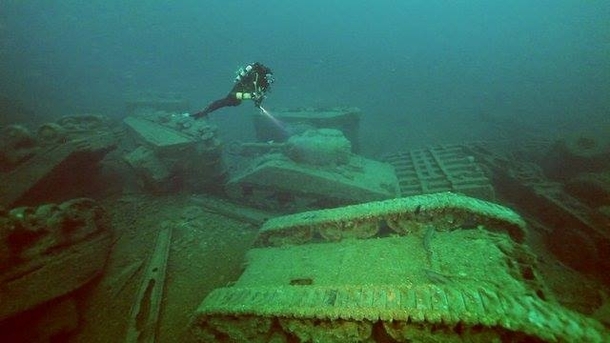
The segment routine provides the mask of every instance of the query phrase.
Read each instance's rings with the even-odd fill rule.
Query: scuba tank
[[[235,82],[238,82],[247,74],[253,69],[252,65],[248,65],[245,67],[240,67],[236,72],[237,76],[236,74]]]

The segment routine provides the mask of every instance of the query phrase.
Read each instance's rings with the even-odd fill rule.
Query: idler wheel
[[[265,239],[263,239],[263,246],[269,245],[272,246],[301,245],[307,243],[313,239],[313,228],[297,228],[284,233],[279,234],[277,233],[271,235]]]
[[[400,235],[406,235],[418,232],[422,230],[423,224],[408,219],[402,218],[387,218],[386,223],[388,227]]]
[[[342,223],[340,222],[329,224],[319,229],[320,234],[325,240],[332,241],[339,241],[346,238],[366,239],[377,235],[380,226],[378,222],[376,220],[369,222],[355,222],[351,221]]]

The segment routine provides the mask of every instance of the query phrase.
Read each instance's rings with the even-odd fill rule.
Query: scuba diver
[[[216,110],[228,106],[237,106],[241,104],[242,100],[253,100],[256,107],[260,108],[261,104],[265,97],[266,92],[269,90],[270,84],[274,82],[273,75],[271,69],[258,62],[255,62],[239,69],[235,80],[235,84],[232,89],[226,97],[215,101],[206,106],[203,110],[190,115],[197,119],[203,117]]]

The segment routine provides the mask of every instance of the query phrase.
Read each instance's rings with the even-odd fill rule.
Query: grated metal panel
[[[415,150],[388,155],[383,159],[394,166],[397,175],[402,196],[406,196],[451,191],[489,200],[494,200],[496,195],[489,179],[485,174],[479,163],[472,156],[467,154],[461,145],[447,145]]]

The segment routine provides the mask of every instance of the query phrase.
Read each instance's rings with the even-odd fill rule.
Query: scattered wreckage
[[[218,192],[226,178],[227,172],[222,159],[222,145],[216,134],[217,128],[202,120],[198,121],[186,115],[161,111],[153,111],[127,117],[123,120],[133,141],[133,149],[124,155],[125,161],[132,167],[139,179],[142,188],[154,193],[160,193],[185,189],[194,192]]]
[[[279,111],[280,126],[259,115],[254,121],[259,142],[234,145],[229,153],[246,161],[246,167],[229,176],[215,125],[180,114],[186,105],[179,99],[170,98],[160,106],[157,100],[143,99],[129,104],[130,115],[123,120],[123,160],[133,169],[143,189],[154,194],[180,190],[220,194],[251,206],[294,214],[272,218],[262,225],[242,276],[233,284],[210,292],[196,311],[192,326],[199,341],[347,341],[480,340],[603,341],[610,333],[598,322],[561,306],[540,275],[537,260],[525,242],[529,230],[541,230],[559,260],[580,271],[597,273],[610,267],[610,219],[608,182],[607,146],[581,134],[556,143],[544,160],[534,161],[497,152],[481,144],[443,145],[387,155],[381,163],[358,155],[358,109],[306,109]],[[58,205],[38,205],[56,179],[75,173],[85,174],[118,145],[116,131],[111,130],[104,116],[66,116],[41,126],[35,134],[20,125],[4,127],[0,147],[0,193],[2,246],[0,252],[0,320],[10,323],[19,314],[77,289],[101,272],[111,247],[108,215],[91,199],[73,199]],[[160,231],[157,247],[149,262],[130,319],[131,337],[141,336],[138,319],[147,313],[157,314],[163,295],[163,281],[171,240],[170,230]],[[510,201],[522,215],[490,201]],[[74,301],[68,299],[59,310],[75,313]],[[40,283],[57,277],[62,280],[45,289]],[[155,307],[139,306],[148,298],[154,300]],[[159,318],[150,315],[147,323],[153,328]],[[578,245],[580,257],[574,258],[573,245]],[[574,166],[558,170],[557,165]],[[592,269],[590,260],[599,261]]]
[[[227,196],[245,202],[256,207],[293,212],[304,209],[321,208],[354,203],[393,198],[399,196],[398,182],[391,165],[369,159],[353,154],[350,141],[339,130],[331,129],[309,129],[301,134],[293,135],[284,143],[265,143],[256,145],[246,144],[244,149],[259,149],[259,154],[251,160],[246,168],[229,179],[226,186]]]
[[[5,207],[22,204],[36,204],[41,201],[58,200],[50,197],[55,193],[63,193],[61,185],[73,185],[74,180],[90,174],[96,167],[97,163],[103,159],[106,154],[116,148],[117,142],[115,135],[110,129],[108,117],[94,115],[84,115],[80,116],[65,116],[54,122],[42,124],[34,134],[23,125],[10,125],[3,128],[0,143],[0,205]]]
[[[79,316],[74,297],[70,295],[96,277],[101,274],[111,251],[112,235],[110,218],[107,212],[92,199],[78,198],[59,204],[47,204],[34,207],[21,207],[0,210],[0,321],[3,325],[25,326],[20,334],[33,340],[42,341],[62,332],[73,330],[78,324]],[[48,316],[61,312],[54,325],[45,326]]]

